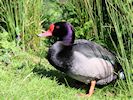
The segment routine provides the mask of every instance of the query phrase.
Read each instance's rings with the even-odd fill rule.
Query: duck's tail
[[[118,77],[121,79],[125,80],[126,79],[124,71],[121,65],[120,64],[120,63],[115,64],[117,65]]]
[[[126,78],[124,72],[125,71],[121,71],[119,74],[119,78],[125,80]]]

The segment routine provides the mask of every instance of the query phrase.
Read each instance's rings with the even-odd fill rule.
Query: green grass
[[[40,32],[42,27],[41,26],[41,18],[43,15],[42,10],[43,4],[43,0],[0,0],[0,19],[0,25],[1,23],[0,29],[1,29],[8,32],[8,40],[13,41],[15,40],[17,43],[16,38],[16,36],[20,36],[21,40],[21,44],[23,45],[23,50],[27,49],[32,48],[36,49],[37,43],[38,45],[39,40],[35,34],[39,33]]]
[[[77,98],[74,95],[80,90],[73,89],[75,88],[66,87],[63,83],[59,85],[58,81],[56,76],[54,76],[57,72],[59,76],[60,75],[58,72],[52,69],[49,69],[52,66],[48,65],[46,66],[49,67],[49,68],[43,68],[43,70],[39,75],[38,72],[39,71],[34,72],[33,74],[33,68],[35,71],[34,67],[35,67],[41,68],[39,67],[42,66],[38,64],[38,65],[28,65],[26,66],[22,69],[15,69],[15,70],[11,68],[10,70],[8,67],[8,69],[3,66],[0,67],[0,99],[3,100],[7,99],[10,100],[34,100],[38,99],[45,100],[53,100],[51,99],[60,100],[58,99],[63,100],[64,97],[66,100],[71,99]],[[51,75],[49,76],[46,75],[49,74],[51,73]],[[56,73],[53,75],[52,77],[52,73]],[[42,73],[44,74],[41,75],[41,73]],[[38,69],[36,68],[36,71]]]
[[[131,17],[133,14],[131,13],[129,13],[133,11],[133,9],[131,6],[130,8],[131,1],[125,2],[126,1],[122,1],[124,2],[116,0],[115,2],[114,2],[110,0],[106,2],[108,12],[114,27],[114,31],[115,30],[118,41],[118,45],[115,44],[113,40],[112,43],[113,41],[115,49],[117,52],[117,58],[120,63],[122,66],[124,70],[126,78],[126,84],[123,84],[123,82],[120,83],[121,88],[125,89],[123,90],[128,90],[131,94],[133,90],[133,83],[132,85],[133,79],[132,75],[133,73],[133,65],[132,60],[133,50],[132,46],[133,46],[132,42],[133,36],[131,34],[133,33],[133,29],[132,24],[133,26],[132,17]]]
[[[77,96],[77,94],[84,93],[84,95],[89,88],[86,84],[85,88],[82,88],[84,84],[82,84],[70,78],[64,74],[58,71],[52,67],[44,57],[45,53],[47,49],[46,46],[43,50],[43,52],[39,53],[38,56],[33,55],[23,51],[22,50],[19,46],[16,46],[14,42],[8,42],[6,37],[6,32],[2,33],[5,34],[0,42],[1,46],[2,46],[0,50],[0,99],[3,100],[7,99],[10,100],[37,100],[35,99],[44,100],[78,100],[76,99],[82,100],[86,99],[97,100],[97,99],[114,100],[114,99],[119,100],[124,99],[124,100],[133,98],[133,95],[130,93],[131,91],[126,90],[121,87],[118,86],[119,82],[105,86],[101,88],[97,86],[95,89],[95,92],[92,97],[88,98],[82,97]]]
[[[127,100],[133,98],[133,97],[130,96],[133,96],[132,94],[128,94],[128,91],[120,91],[116,93],[115,91],[119,91],[117,87],[111,84],[103,87],[102,88],[96,87],[95,92],[91,98],[77,96],[77,94],[83,93],[87,93],[86,92],[88,88],[87,84],[84,89],[83,87],[82,89],[82,85],[84,85],[70,78],[64,74],[60,72],[55,69],[50,65],[49,64],[46,59],[41,59],[41,63],[40,60],[40,58],[26,53],[21,57],[21,61],[20,58],[16,61],[16,60],[13,59],[17,59],[19,58],[12,58],[13,62],[7,66],[4,66],[2,62],[1,64],[0,71],[0,99],[3,100],[7,99],[8,100],[55,100],[88,100],[86,99],[93,100],[101,100],[99,99],[106,100],[122,100],[120,99]],[[18,60],[19,62],[20,65],[16,65],[17,62]],[[23,64],[24,64],[24,67],[18,67]],[[25,62],[25,64],[23,63],[21,62]]]

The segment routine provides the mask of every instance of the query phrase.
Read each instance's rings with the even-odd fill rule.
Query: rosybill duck
[[[81,39],[77,40],[75,40],[75,35],[73,26],[70,23],[66,22],[56,22],[58,23],[51,24],[48,30],[48,31],[45,32],[38,35],[38,36],[43,37],[45,37],[54,36],[59,38],[59,40],[54,43],[49,49],[48,54],[48,60],[50,63],[52,65],[57,69],[65,73],[72,78],[77,80],[86,84],[91,84],[90,87],[89,92],[85,95],[90,96],[93,94],[94,90],[96,84],[100,85],[104,85],[113,81],[114,80],[116,80],[118,76],[118,72],[119,72],[123,75],[124,74],[121,70],[123,69],[119,66],[117,66],[118,64],[114,55],[106,49],[99,45],[95,43],[88,40]]]

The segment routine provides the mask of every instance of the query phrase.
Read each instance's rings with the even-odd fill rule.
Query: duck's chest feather
[[[72,61],[73,57],[71,56],[72,54],[71,49],[70,51],[71,47],[67,46],[63,47],[65,46],[61,46],[63,45],[62,42],[59,41],[57,42],[51,47],[50,48],[48,52],[48,60],[50,63],[52,65],[57,69],[61,71],[66,73],[70,68],[71,66],[72,68]]]

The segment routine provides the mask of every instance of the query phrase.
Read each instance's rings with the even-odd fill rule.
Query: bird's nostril
[[[45,30],[41,30],[42,33],[47,32]]]

